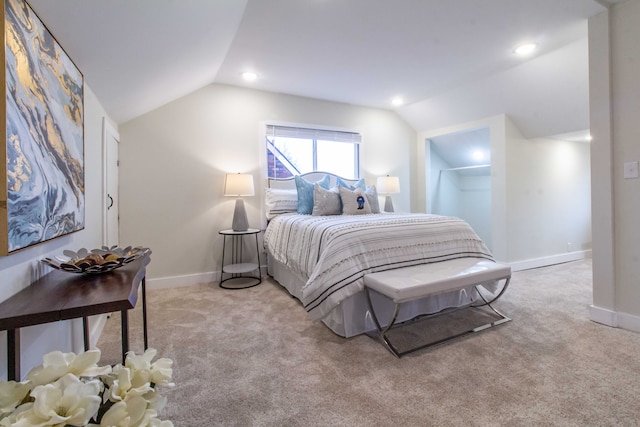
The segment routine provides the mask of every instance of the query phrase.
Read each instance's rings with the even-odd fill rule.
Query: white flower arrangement
[[[100,350],[92,350],[78,354],[55,351],[43,356],[43,364],[31,370],[24,381],[0,381],[0,426],[60,426],[173,427],[172,421],[160,421],[157,416],[166,403],[166,397],[159,395],[158,386],[172,386],[172,360],[165,357],[152,362],[157,350],[148,349],[141,356],[129,351],[123,365],[99,367]]]

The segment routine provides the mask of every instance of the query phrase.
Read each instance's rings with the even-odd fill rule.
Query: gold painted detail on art
[[[27,159],[22,150],[22,149],[18,135],[9,135],[7,138],[7,144],[11,145],[13,150],[17,153],[13,164],[9,164],[9,159],[7,159],[7,183],[9,191],[19,192],[23,184],[29,182],[32,171],[31,167]]]

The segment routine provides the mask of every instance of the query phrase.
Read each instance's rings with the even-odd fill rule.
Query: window
[[[354,179],[359,178],[359,145],[362,137],[358,133],[284,126],[268,125],[266,131],[266,147],[268,166],[268,178],[284,178],[315,171],[329,172],[345,178]]]

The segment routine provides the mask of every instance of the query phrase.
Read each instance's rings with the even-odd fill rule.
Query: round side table
[[[259,229],[250,228],[243,231],[236,231],[229,229],[219,231],[219,234],[223,235],[223,245],[221,267],[220,280],[219,287],[227,289],[244,289],[256,286],[261,283],[260,263],[258,239]],[[253,235],[255,239],[255,255],[258,262],[244,262],[243,247],[243,237]],[[229,263],[225,264],[227,257],[227,239],[231,239],[230,258]]]

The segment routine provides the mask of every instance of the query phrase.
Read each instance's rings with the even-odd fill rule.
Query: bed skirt
[[[372,319],[364,290],[345,299],[327,315],[322,319],[323,323],[337,335],[348,338],[376,330],[376,326]],[[465,289],[407,302],[401,306],[396,320],[400,322],[412,319],[420,315],[436,313],[444,309],[468,305],[477,298],[475,293]],[[267,264],[268,274],[272,277],[293,296],[300,300],[302,289],[307,280],[292,272],[284,265],[278,262],[271,257],[267,255]],[[390,318],[394,309],[394,305],[392,301],[380,295],[372,294],[372,300],[379,318]]]

